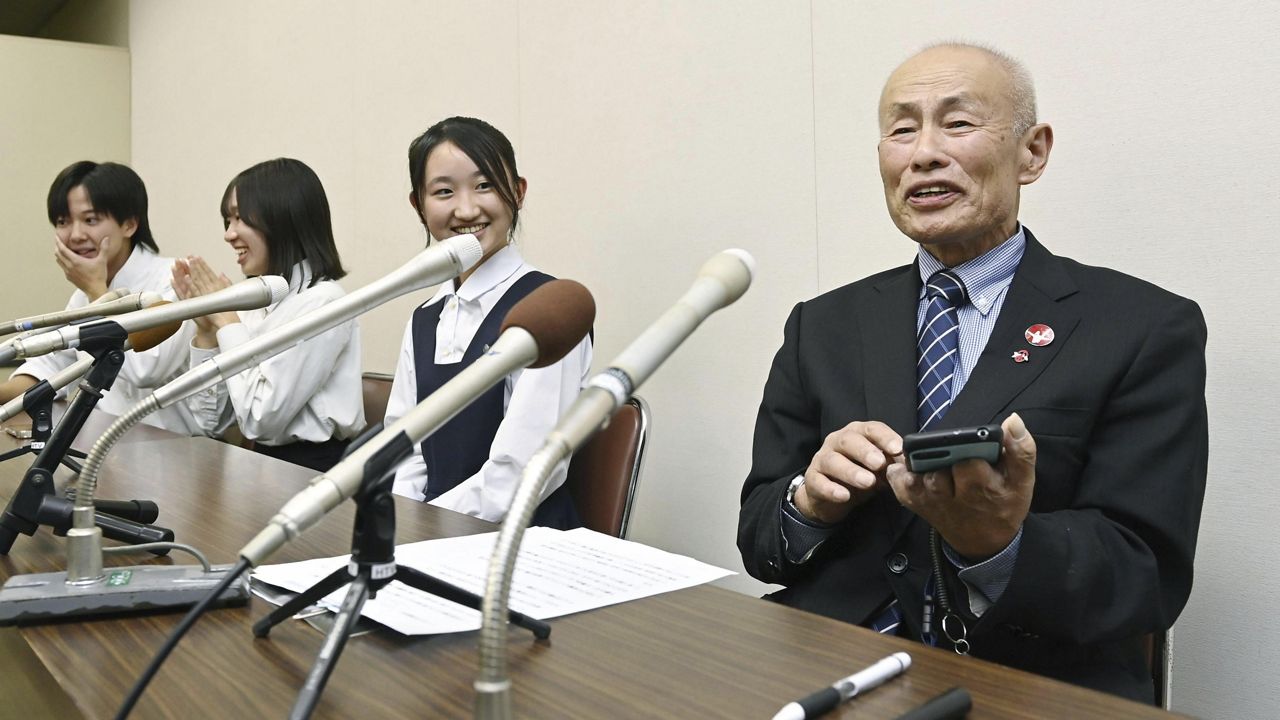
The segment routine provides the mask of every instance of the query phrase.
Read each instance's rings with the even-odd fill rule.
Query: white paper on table
[[[582,528],[568,531],[533,526],[524,533],[511,589],[510,608],[542,620],[707,583],[734,573],[689,558]],[[449,633],[480,629],[481,613],[392,581],[363,606],[362,615],[408,635]],[[489,562],[497,532],[418,542],[396,547],[396,561],[482,596]],[[337,569],[347,566],[348,556],[261,567],[253,575],[254,579],[299,593]],[[336,610],[346,593],[346,587],[327,596],[321,603]]]

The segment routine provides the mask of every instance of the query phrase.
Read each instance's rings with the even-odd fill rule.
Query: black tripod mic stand
[[[340,568],[271,613],[253,626],[255,637],[266,637],[274,626],[346,584],[351,585],[323,645],[290,713],[291,720],[309,718],[354,626],[359,619],[364,602],[393,580],[475,610],[481,610],[481,598],[475,594],[407,566],[395,563],[395,514],[391,483],[395,468],[405,456],[404,448],[393,443],[370,459],[364,469],[360,489],[353,498],[357,504],[353,533],[351,559],[347,567]],[[512,623],[529,630],[540,640],[550,636],[550,627],[543,621],[512,611],[507,615]],[[348,451],[357,446],[358,440]]]
[[[0,462],[28,454],[39,454],[49,441],[52,430],[52,405],[57,393],[47,380],[42,380],[24,392],[23,408],[32,420],[30,440],[27,444],[0,454]],[[70,458],[85,459],[85,453],[68,447],[64,456],[58,459],[62,464],[75,473],[80,473],[81,465]]]
[[[53,474],[60,464],[65,464],[68,453],[76,453],[70,447],[102,395],[111,387],[124,361],[123,345],[128,335],[120,328],[119,338],[112,337],[107,341],[99,340],[92,349],[81,347],[95,357],[92,367],[79,386],[79,390],[62,419],[42,447],[0,517],[0,554],[8,554],[18,534],[33,535],[39,525],[51,526],[57,534],[65,534],[72,524],[74,502],[56,493]],[[95,521],[106,537],[132,544],[172,541],[174,537],[172,530],[144,524],[155,520],[159,512],[153,502],[127,501],[122,503],[101,502],[97,504],[118,514],[96,512]],[[33,439],[38,420],[33,415]],[[137,519],[128,519],[119,515],[130,515]]]

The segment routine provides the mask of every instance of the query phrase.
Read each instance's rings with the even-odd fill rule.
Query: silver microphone
[[[91,302],[90,305],[103,304],[132,294],[128,287],[123,287],[109,291]],[[22,332],[1,342],[0,343],[0,349],[11,345],[18,340],[39,334],[40,329],[35,329]],[[9,331],[0,326],[0,334],[5,334]]]
[[[46,380],[55,393],[70,384],[89,371],[94,362],[94,357],[84,356],[71,365],[50,377]],[[0,422],[3,422],[27,410],[26,404],[27,396],[24,392],[0,407]]]
[[[569,280],[554,280],[539,287],[512,308],[504,322],[502,331],[490,349],[389,427],[373,437],[287,502],[264,530],[238,553],[255,567],[285,543],[293,539],[342,502],[354,496],[365,479],[366,467],[375,457],[386,463],[385,449],[397,444],[400,451],[391,460],[390,470],[412,452],[414,448],[506,375],[522,368],[550,366],[576,347],[591,329],[595,313],[594,299],[582,285]]]
[[[141,352],[145,352],[165,341],[180,329],[181,323],[176,321],[169,324],[137,332],[128,336],[123,345],[123,350]],[[54,395],[90,371],[95,361],[94,356],[82,355],[78,360],[45,380]],[[14,398],[0,407],[0,422],[4,422],[20,413],[28,410],[27,401],[32,388]]]
[[[693,284],[685,294],[614,359],[610,366],[589,380],[587,386],[562,417],[553,433],[562,435],[573,450],[604,425],[639,385],[643,383],[710,314],[734,302],[745,293],[753,279],[756,261],[744,250],[730,249],[713,256],[702,267]]]
[[[0,323],[0,334],[7,334],[13,332],[22,332],[66,324],[91,317],[116,315],[144,309],[160,303],[163,299],[159,293],[147,291],[129,294],[124,294],[109,298],[105,295],[91,304],[73,309],[16,319]]]
[[[0,617],[22,617],[26,607],[41,617],[82,612],[87,609],[97,614],[194,603],[225,579],[226,567],[207,572],[198,567],[141,565],[128,568],[134,578],[127,588],[112,587],[102,570],[101,530],[94,523],[94,495],[98,475],[106,454],[129,429],[160,407],[156,391],[122,414],[93,445],[80,473],[73,513],[73,525],[67,533],[68,571],[24,577],[19,587],[0,589]],[[428,248],[404,266],[384,278],[298,318],[231,351],[210,360],[165,386],[166,404],[182,398],[181,392],[193,393],[249,366],[286,350],[304,340],[399,295],[455,277],[476,264],[484,254],[473,234],[451,238]],[[222,598],[243,598],[247,592],[244,585],[225,589]],[[212,373],[200,368],[213,367]]]
[[[156,390],[120,416],[94,444],[84,462],[79,476],[72,529],[68,533],[68,583],[98,582],[103,577],[100,530],[95,526],[93,504],[98,475],[105,456],[124,433],[151,413],[216,384],[301,342],[405,293],[452,279],[474,266],[483,256],[481,245],[473,234],[452,237],[432,245],[395,271],[380,279],[257,337],[233,349],[210,358]]]
[[[208,295],[177,301],[127,313],[111,318],[75,325],[17,340],[9,346],[0,349],[0,362],[37,356],[64,349],[80,347],[86,340],[96,337],[98,333],[106,334],[115,333],[128,334],[215,313],[264,307],[282,299],[288,290],[288,282],[282,277],[270,275],[245,280]]]
[[[298,344],[303,341],[381,305],[398,296],[454,278],[474,266],[483,256],[483,250],[473,234],[452,237],[431,246],[394,271],[380,279],[237,347],[210,358],[156,390],[153,394],[160,408],[165,408],[182,399],[214,385]]]
[[[595,432],[602,428],[629,397],[710,314],[734,302],[747,290],[754,276],[755,260],[745,250],[733,249],[721,252],[704,263],[693,285],[681,298],[614,359],[610,366],[591,380],[525,467],[511,507],[500,529],[490,561],[483,604],[480,643],[480,673],[474,684],[477,692],[475,717],[505,719],[511,718],[510,683],[506,671],[506,642],[509,593],[516,557],[522,537],[536,509],[548,476]]]

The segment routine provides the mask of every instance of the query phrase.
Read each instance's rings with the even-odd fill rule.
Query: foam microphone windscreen
[[[539,357],[528,367],[539,368],[553,364],[574,348],[591,329],[595,316],[595,304],[591,294],[582,284],[566,279],[556,279],[543,284],[520,301],[508,313],[501,328],[504,332],[508,327],[519,327],[530,333],[537,343]]]
[[[131,333],[128,337],[128,341],[132,350],[136,352],[143,352],[149,350],[163,342],[176,333],[182,325],[182,321],[176,321],[163,325]],[[162,301],[151,307],[168,304],[168,301]]]

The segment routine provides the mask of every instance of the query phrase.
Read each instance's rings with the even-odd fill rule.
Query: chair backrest
[[[625,537],[641,469],[650,419],[648,406],[642,399],[634,396],[617,410],[607,427],[588,440],[574,455],[570,463],[566,482],[581,519],[587,528],[620,538]]]
[[[362,375],[362,385],[364,410],[367,426],[373,426],[383,420],[388,402],[393,379],[391,374],[367,372]]]

